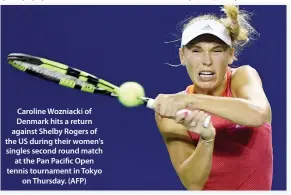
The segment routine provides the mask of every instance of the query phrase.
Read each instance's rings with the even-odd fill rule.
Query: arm
[[[189,96],[189,102],[193,105],[195,109],[199,109],[227,119],[241,125],[255,126],[259,126],[266,122],[271,124],[271,110],[270,106],[263,89],[260,77],[259,76],[255,69],[254,69],[249,66],[243,66],[238,68],[233,77],[231,86],[234,97],[223,97],[213,96],[194,94]]]
[[[191,190],[202,190],[208,178],[211,169],[213,149],[214,145],[214,141],[207,143],[200,140],[196,148],[195,147],[185,127],[181,124],[177,124],[173,119],[163,118],[156,114],[156,121],[159,129],[165,141],[170,157],[172,163],[182,183],[186,189]],[[211,126],[208,128],[213,128],[211,123]],[[197,126],[197,128],[201,128],[201,126]]]
[[[214,142],[207,143],[200,141],[195,149],[193,149],[193,145],[190,146],[184,143],[179,142],[174,140],[167,140],[166,143],[171,159],[175,159],[175,158],[179,159],[179,156],[183,155],[186,153],[190,154],[184,161],[179,164],[174,165],[174,166],[179,177],[186,189],[191,190],[201,190],[204,186],[208,179],[211,170],[212,164],[212,159],[214,144]]]

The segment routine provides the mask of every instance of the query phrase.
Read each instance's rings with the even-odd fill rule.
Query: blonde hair
[[[213,14],[206,14],[198,16],[194,18],[191,18],[189,22],[183,25],[183,30],[189,26],[191,24],[197,21],[204,20],[214,20],[220,22],[227,28],[232,41],[233,46],[237,51],[238,54],[243,48],[245,46],[252,40],[256,39],[256,37],[260,34],[251,26],[250,22],[250,18],[251,14],[243,10],[239,10],[239,6],[233,5],[224,5],[221,9],[221,11],[223,11],[225,15],[220,18],[216,16]]]

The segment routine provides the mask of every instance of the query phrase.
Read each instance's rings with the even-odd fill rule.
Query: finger
[[[154,106],[153,107],[156,112],[159,112],[160,110],[160,106],[163,95],[164,94],[159,94],[154,100]]]
[[[177,110],[181,108],[177,105],[175,105],[171,106],[171,108],[170,113],[171,117],[175,118],[177,115],[178,114],[179,116],[179,110]]]
[[[191,127],[192,125],[195,126],[198,124],[199,124],[199,123],[202,117],[203,118],[205,114],[203,111],[198,111],[194,118],[193,118],[191,122]]]
[[[191,113],[189,110],[183,109],[181,110],[179,110],[178,113],[177,111],[175,116],[177,117],[180,116],[182,117],[183,115],[183,119],[182,120],[184,121],[186,116]]]
[[[186,112],[182,113],[181,113],[177,115],[176,116],[175,120],[177,124],[178,123],[180,124],[184,123],[185,117],[189,114]]]
[[[211,121],[211,116],[210,116],[206,114],[206,118],[204,120],[203,124],[204,128],[207,128],[209,125]]]
[[[163,116],[165,116],[166,112],[166,106],[164,104],[160,104],[160,114]]]
[[[161,106],[159,102],[155,102],[154,107],[153,108],[156,113],[160,114],[160,108]]]
[[[154,102],[153,108],[155,112],[160,113],[160,103],[158,99],[155,99]]]
[[[211,128],[211,124],[212,126],[210,119],[211,121],[211,116],[207,114],[205,114],[204,117],[202,117],[199,121],[200,125],[204,128],[200,128],[200,136],[205,140],[209,140],[213,139],[213,138],[215,135],[215,129]]]
[[[204,113],[203,114],[202,116],[201,114],[201,118],[200,116],[198,123],[204,127],[207,128],[209,124],[210,120],[210,116],[208,114]]]
[[[182,110],[177,111],[176,115],[183,114],[181,113],[188,112],[189,115],[190,113],[192,112],[186,109],[182,109]]]
[[[176,116],[178,112],[185,109],[185,106],[181,103],[177,102],[173,102],[173,105],[171,110],[171,114],[174,118]]]
[[[160,102],[157,106],[157,111],[159,114],[161,110],[161,106]]]
[[[171,105],[169,105],[169,103],[164,104],[167,105],[165,109],[165,116],[170,118],[171,117],[172,117],[171,113],[172,107],[171,109]]]
[[[172,108],[171,106],[170,113],[171,117],[176,118],[177,114],[177,109],[174,108],[176,108],[174,105]]]
[[[193,124],[194,117],[195,118],[199,112],[198,110],[195,110],[190,113],[192,114],[190,114],[185,118],[185,122],[186,124],[191,126],[193,127],[197,126],[196,125],[195,121]]]

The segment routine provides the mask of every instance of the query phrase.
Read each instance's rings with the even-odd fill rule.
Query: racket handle
[[[154,109],[155,100],[150,98],[142,98],[142,101],[143,99],[146,103],[146,107],[151,108],[149,109]]]
[[[154,107],[154,99],[149,98],[148,100],[147,98],[147,102],[146,107],[150,108],[151,109],[155,108]],[[209,116],[204,120],[203,124],[204,128],[207,128],[211,120],[211,116]],[[191,114],[191,111],[186,109],[181,109],[183,110],[179,110],[176,114],[177,115],[179,115],[183,113],[187,113],[187,115]]]

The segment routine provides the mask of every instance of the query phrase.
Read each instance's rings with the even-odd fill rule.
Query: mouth
[[[215,73],[216,72],[210,71],[202,71],[198,73],[199,77],[202,81],[208,81],[212,79],[213,77],[214,79]]]

